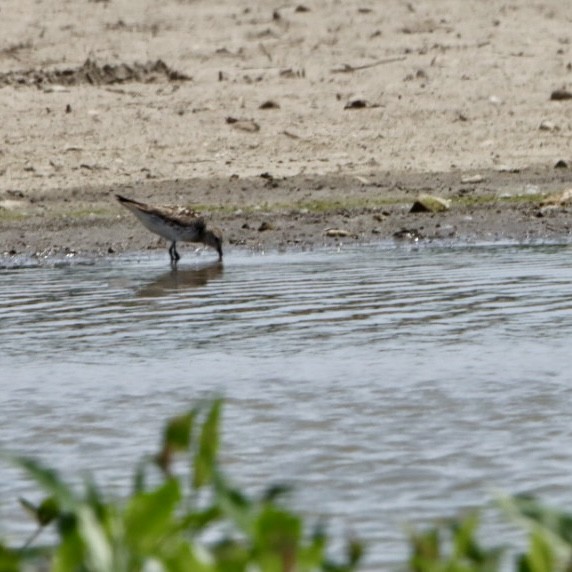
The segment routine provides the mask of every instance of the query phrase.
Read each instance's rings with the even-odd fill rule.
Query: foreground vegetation
[[[320,522],[309,528],[301,517],[284,506],[285,487],[271,486],[259,498],[251,498],[231,484],[218,465],[219,427],[222,403],[218,400],[197,407],[183,415],[172,419],[166,424],[159,453],[153,458],[144,459],[135,471],[132,494],[123,502],[106,498],[93,481],[86,481],[80,493],[69,485],[54,471],[31,459],[4,455],[8,461],[16,464],[40,485],[48,496],[37,506],[22,498],[22,506],[32,513],[38,525],[36,533],[21,547],[9,547],[0,543],[0,572],[48,570],[58,572],[300,572],[308,571],[349,572],[359,568],[363,554],[363,544],[354,540],[347,541],[343,555],[336,561],[328,554],[328,536]],[[429,530],[411,533],[409,539],[410,557],[401,570],[416,572],[489,572],[511,568],[519,572],[572,571],[572,515],[546,508],[529,498],[516,497],[502,501],[504,510],[529,529],[528,547],[522,553],[506,558],[507,548],[482,546],[477,536],[478,521],[475,514],[452,520]],[[49,525],[57,531],[57,541],[48,546],[37,546],[39,533]]]

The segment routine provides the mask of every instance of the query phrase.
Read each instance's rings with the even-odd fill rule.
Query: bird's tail
[[[122,204],[126,205],[130,204],[135,205],[142,205],[143,203],[130,199],[118,194],[116,194],[116,199]]]

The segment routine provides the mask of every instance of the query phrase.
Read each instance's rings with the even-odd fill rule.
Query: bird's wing
[[[172,221],[183,226],[191,224],[205,226],[205,222],[203,216],[195,210],[186,207],[176,206],[158,206],[154,207],[149,207],[149,212],[162,216],[167,217]]]
[[[183,225],[187,225],[191,223],[196,224],[205,224],[203,216],[195,210],[186,207],[178,206],[159,206],[146,204],[119,196],[117,196],[118,200],[125,206],[131,210],[167,218],[176,223]]]

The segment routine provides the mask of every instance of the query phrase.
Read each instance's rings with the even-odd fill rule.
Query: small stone
[[[502,164],[497,166],[496,166],[495,170],[500,173],[519,173],[521,169],[518,167],[511,166],[511,165]]]
[[[247,132],[254,133],[260,130],[259,124],[252,120],[246,119],[240,119],[229,116],[225,118],[225,122],[236,129]]]
[[[344,229],[329,228],[325,230],[325,232],[326,236],[331,237],[339,238],[351,236],[350,232]]]
[[[568,163],[564,160],[560,159],[555,163],[554,168],[559,169],[566,169],[569,167]]]
[[[430,212],[434,213],[449,210],[451,201],[437,196],[426,194],[420,194],[417,198],[410,210],[411,213],[422,212]]]
[[[572,99],[572,92],[569,91],[565,89],[559,89],[555,90],[551,93],[550,100],[555,101],[569,100]]]
[[[365,99],[361,98],[356,98],[347,102],[344,107],[345,110],[350,109],[361,109],[366,108],[368,107],[368,103]]]
[[[262,232],[270,230],[273,230],[274,226],[270,223],[265,221],[263,222],[262,222],[258,228],[258,232]]]
[[[554,131],[558,131],[561,129],[553,122],[548,120],[544,120],[540,123],[539,128],[539,130],[544,131],[548,131],[552,132]]]
[[[462,177],[461,182],[461,183],[466,184],[474,184],[483,182],[485,180],[483,176],[482,176],[478,174],[477,175],[469,176]]]
[[[262,103],[259,107],[259,109],[265,110],[272,109],[279,109],[280,105],[276,102],[272,100],[266,100],[266,101]]]

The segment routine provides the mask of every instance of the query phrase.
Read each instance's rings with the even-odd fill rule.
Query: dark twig
[[[368,64],[357,66],[352,66],[348,64],[344,64],[344,67],[331,69],[331,73],[349,73],[370,68],[389,63],[391,63],[405,60],[407,56],[397,56],[395,57],[387,58]]]

